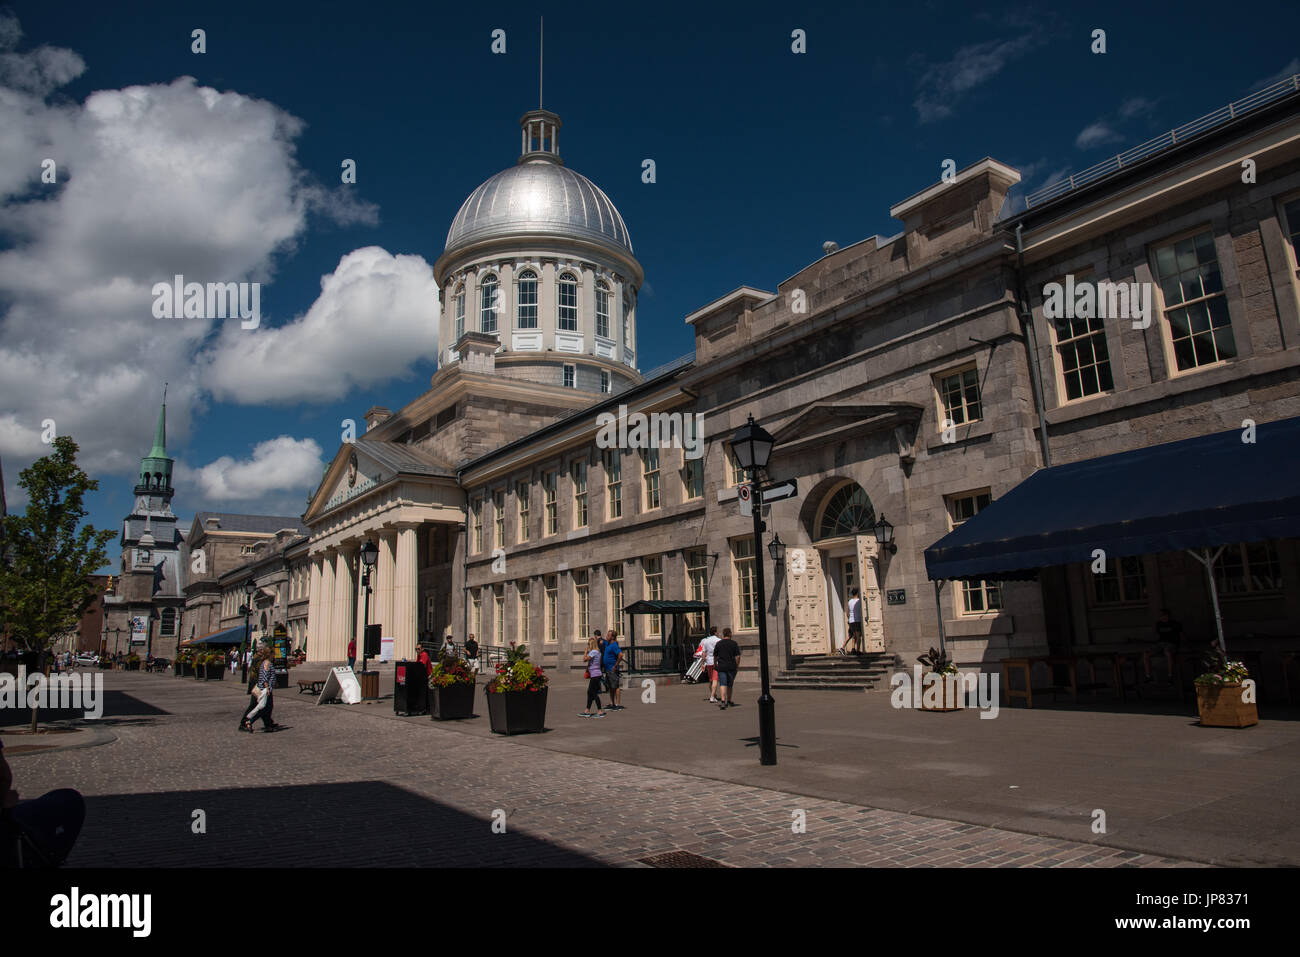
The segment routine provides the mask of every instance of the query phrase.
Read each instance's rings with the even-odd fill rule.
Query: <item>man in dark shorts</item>
[[[1180,623],[1172,619],[1169,609],[1162,607],[1159,619],[1155,625],[1156,637],[1155,642],[1157,651],[1163,653],[1166,659],[1171,683],[1176,679],[1174,657],[1180,648],[1182,633],[1182,627]],[[1145,671],[1144,680],[1148,682],[1153,680],[1151,669],[1153,649],[1146,649],[1143,654],[1144,667]]]
[[[720,711],[733,706],[734,684],[738,670],[741,653],[739,645],[732,637],[731,630],[728,628],[723,630],[723,636],[714,647],[714,658],[718,675],[720,703]]]
[[[602,664],[605,680],[606,688],[611,699],[611,706],[606,710],[625,710],[621,703],[621,689],[622,667],[624,655],[618,643],[615,631],[611,628],[601,649],[602,657]]]

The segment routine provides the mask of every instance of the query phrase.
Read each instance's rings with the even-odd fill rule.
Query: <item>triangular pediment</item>
[[[904,425],[914,425],[920,421],[924,408],[920,404],[906,402],[882,404],[816,402],[806,407],[778,429],[774,436],[778,445],[788,446],[797,442],[801,444],[813,442],[820,438],[829,439],[847,434],[884,430]]]
[[[303,521],[308,524],[327,511],[359,498],[400,475],[420,477],[455,477],[451,467],[418,449],[406,445],[359,438],[341,446],[325,471],[320,485],[311,498]]]

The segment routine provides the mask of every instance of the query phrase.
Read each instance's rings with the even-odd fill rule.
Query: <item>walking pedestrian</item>
[[[718,690],[718,679],[715,656],[716,647],[720,640],[717,627],[712,625],[708,635],[702,641],[700,646],[705,659],[705,672],[709,681],[710,693],[709,703],[719,703]]]
[[[238,653],[232,648],[229,654],[229,658],[230,670],[232,675],[236,672],[238,664]]]
[[[456,646],[449,631],[444,638],[444,642],[439,651],[440,658],[450,657],[454,658],[457,657]],[[466,641],[474,641],[474,634],[470,634]]]
[[[465,656],[468,670],[474,675],[477,675],[479,671],[479,646],[473,635],[470,635],[464,644]]]
[[[861,654],[862,650],[863,621],[862,610],[862,604],[859,588],[854,588],[851,592],[851,597],[847,607],[848,629],[848,638],[840,649],[840,654],[846,657],[849,653],[849,644],[854,644],[854,654]]]
[[[353,637],[349,642],[347,648],[348,667],[352,670],[355,666],[356,658],[356,641]]]
[[[714,653],[718,675],[720,706],[721,711],[734,706],[734,683],[739,667],[741,652],[738,644],[732,637],[731,629],[723,629],[723,635],[714,648]]]
[[[602,669],[604,673],[606,687],[610,697],[609,710],[620,711],[625,709],[621,704],[621,680],[624,655],[618,643],[616,633],[611,629],[608,633],[602,652]]]
[[[1167,663],[1170,683],[1175,682],[1175,655],[1180,649],[1183,629],[1181,623],[1172,619],[1170,610],[1162,607],[1155,629],[1156,635],[1155,642],[1156,648],[1143,650],[1144,681],[1149,682],[1153,680],[1151,664],[1154,650],[1163,654]]]
[[[588,679],[587,700],[583,711],[579,716],[588,717],[605,717],[605,711],[601,708],[600,696],[602,681],[601,652],[597,638],[594,636],[589,639],[584,657],[585,665],[585,673]],[[590,712],[593,701],[597,709],[594,715]]]
[[[253,718],[260,717],[263,723],[263,732],[280,731],[283,727],[275,723],[272,716],[273,708],[273,690],[275,682],[275,673],[272,661],[273,653],[269,646],[263,645],[257,654],[258,667],[250,701],[251,707],[241,723],[241,730],[253,733]]]

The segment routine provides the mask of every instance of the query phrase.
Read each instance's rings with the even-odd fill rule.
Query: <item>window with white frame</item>
[[[466,295],[464,285],[462,284],[456,288],[454,299],[455,333],[455,340],[458,342],[465,332],[465,305]]]
[[[530,582],[525,579],[516,582],[516,590],[518,605],[518,625],[517,630],[520,636],[519,641],[525,644],[530,640]]]
[[[596,324],[595,335],[608,339],[610,335],[610,290],[608,284],[602,279],[596,283],[595,290]]]
[[[588,525],[588,493],[587,478],[588,464],[586,460],[575,460],[571,466],[571,477],[573,485],[574,503],[574,527],[579,529]]]
[[[704,484],[703,462],[702,458],[690,458],[684,456],[682,471],[682,477],[684,489],[684,499],[688,500],[700,498],[703,494]]]
[[[572,575],[574,588],[576,637],[580,640],[587,638],[590,621],[589,608],[589,572],[583,569],[574,571]]]
[[[1093,565],[1089,563],[1084,565],[1085,572],[1092,576],[1094,605],[1102,605],[1141,602],[1147,600],[1148,594],[1144,565],[1141,556],[1127,556],[1114,560],[1107,560],[1104,572],[1093,571]]]
[[[565,272],[560,275],[557,286],[558,296],[558,328],[562,331],[576,331],[578,327],[578,286],[576,278],[571,273]]]
[[[530,530],[529,526],[530,504],[529,500],[530,486],[526,481],[519,481],[516,486],[516,494],[518,510],[519,528],[519,542],[528,542]]]
[[[630,296],[625,295],[622,304],[622,340],[625,346],[630,345],[630,316],[632,309]]]
[[[1281,563],[1276,541],[1263,541],[1225,546],[1214,567],[1216,581],[1220,594],[1228,596],[1275,592],[1281,591],[1283,584]]]
[[[483,551],[483,537],[482,512],[483,500],[477,497],[472,503],[471,507],[473,552],[478,553]]]
[[[705,548],[688,549],[685,554],[688,594],[692,601],[708,602],[707,562],[709,557]],[[703,612],[692,612],[689,617],[692,627],[698,629],[703,628],[704,621]]]
[[[729,446],[725,446],[725,459],[729,475],[729,483],[731,487],[739,486],[747,481],[746,471],[741,465],[733,450]]]
[[[649,448],[642,451],[643,477],[643,510],[650,510],[659,508],[660,504],[659,468],[660,452],[658,448]]]
[[[536,329],[538,325],[538,276],[532,269],[526,269],[519,274],[517,281],[517,311],[516,327],[522,329]]]
[[[1003,605],[1000,587],[996,582],[980,581],[961,581],[958,591],[960,595],[958,613],[962,615],[979,615],[999,611]],[[955,529],[990,504],[992,495],[987,491],[976,491],[947,497],[950,527]]]
[[[504,489],[493,491],[494,531],[494,548],[502,548],[506,544],[505,533],[505,493]]]
[[[644,600],[659,601],[663,599],[663,574],[662,559],[658,557],[648,557],[643,560],[644,581],[645,583]],[[651,636],[659,636],[661,632],[661,618],[657,615],[649,615],[648,632]]]
[[[944,424],[961,425],[977,421],[983,418],[977,366],[972,364],[957,370],[937,376],[937,387],[940,409],[940,432],[949,426]]]
[[[481,282],[479,286],[480,320],[480,331],[484,333],[493,334],[497,333],[497,315],[499,307],[499,287],[497,277],[490,273]]]
[[[563,386],[567,388],[576,388],[576,366],[569,364],[563,364]]]
[[[493,589],[494,613],[494,640],[500,645],[506,645],[505,628],[505,601],[503,585],[495,585]]]
[[[480,637],[484,637],[482,630],[482,594],[481,589],[476,589],[472,591],[472,612],[471,619],[472,633]]]
[[[1103,321],[1100,317],[1058,318],[1051,323],[1056,343],[1055,352],[1061,387],[1061,401],[1065,402],[1113,391],[1114,385]],[[1092,275],[1086,275],[1086,281],[1093,282]]]
[[[609,370],[601,370],[600,375],[601,392],[605,394],[612,394],[612,378]]]
[[[622,637],[625,633],[623,562],[616,562],[606,566],[606,573],[609,602],[611,627],[615,629],[617,636]]]
[[[557,576],[552,575],[545,578],[545,594],[547,618],[545,640],[550,643],[558,640],[558,587]]]
[[[1212,231],[1205,231],[1155,248],[1154,266],[1163,301],[1165,324],[1177,370],[1182,372],[1233,358],[1237,354]]]
[[[606,449],[603,454],[606,485],[606,498],[607,504],[606,515],[609,520],[620,518],[622,514],[621,483],[621,455],[618,449]]]
[[[731,542],[735,588],[735,619],[740,630],[749,630],[757,627],[757,614],[756,567],[752,537],[745,537]]]
[[[544,505],[545,535],[552,535],[558,533],[557,484],[555,472],[543,473],[542,482],[544,493]]]

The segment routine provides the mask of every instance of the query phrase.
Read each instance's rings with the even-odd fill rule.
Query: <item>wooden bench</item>
[[[1005,703],[1009,706],[1013,698],[1018,697],[1025,700],[1027,708],[1032,708],[1033,695],[1036,690],[1040,695],[1049,692],[1053,694],[1053,699],[1060,691],[1069,691],[1074,702],[1078,702],[1077,671],[1076,658],[1069,656],[1052,656],[1010,658],[1001,660],[1002,672],[1002,681]],[[1032,682],[1033,665],[1044,663],[1050,668],[1061,665],[1067,669],[1067,684],[1043,686],[1035,689]],[[1024,689],[1012,688],[1009,677],[1013,671],[1018,671],[1024,675]]]
[[[319,696],[323,689],[326,679],[322,678],[320,679],[301,679],[297,681],[298,688],[300,694],[310,694]]]

